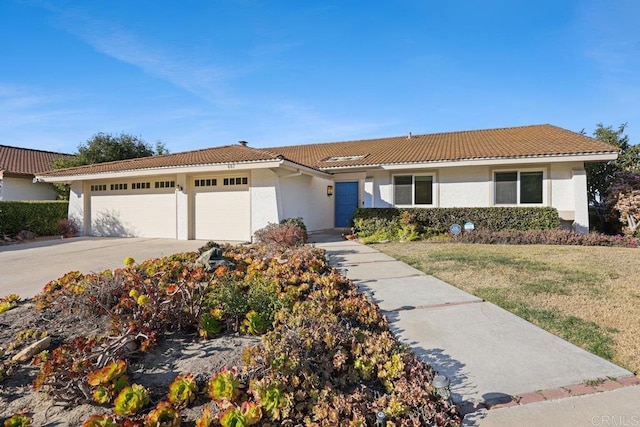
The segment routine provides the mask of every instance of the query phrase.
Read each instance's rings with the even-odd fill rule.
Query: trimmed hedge
[[[512,230],[493,231],[481,230],[475,231],[471,233],[462,233],[451,237],[451,242],[460,243],[495,244],[526,245],[566,245],[599,246],[637,248],[639,243],[634,237],[617,235],[618,236],[611,236],[599,233],[580,234],[573,231],[556,229],[558,230],[530,230],[526,231]]]
[[[39,235],[58,235],[60,232],[57,225],[59,220],[67,218],[68,208],[68,201],[0,201],[0,234],[5,234],[11,236],[15,235],[23,230],[27,230]]]
[[[523,231],[534,230],[557,229],[560,225],[560,218],[556,209],[551,207],[486,207],[482,208],[358,208],[354,215],[354,219],[384,219],[388,220],[399,219],[404,216],[409,222],[414,223],[425,229],[429,229],[438,233],[446,233],[451,225],[455,223],[462,225],[466,222],[472,222],[476,229],[497,230],[513,229]]]

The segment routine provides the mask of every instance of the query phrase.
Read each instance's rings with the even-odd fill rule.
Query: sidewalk
[[[337,233],[313,234],[310,240],[327,251],[327,257],[332,266],[340,269],[379,305],[389,320],[391,329],[400,340],[408,345],[437,371],[450,379],[453,399],[465,416],[463,426],[505,426],[520,425],[545,426],[640,425],[640,380],[630,372],[565,341],[498,307],[469,294],[377,251],[374,247],[340,239]]]

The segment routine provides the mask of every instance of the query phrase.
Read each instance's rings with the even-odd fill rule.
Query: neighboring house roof
[[[616,147],[586,136],[551,125],[546,124],[517,127],[429,134],[365,140],[269,148],[267,150],[281,155],[290,160],[323,170],[351,167],[467,160],[507,158],[521,158],[547,156],[613,153],[619,151]]]
[[[183,166],[195,166],[234,163],[245,163],[278,160],[282,157],[270,152],[240,145],[224,146],[157,156],[153,156],[119,161],[109,162],[50,171],[39,174],[39,176],[69,176],[129,171],[147,169],[154,169]]]
[[[403,164],[484,159],[499,159],[600,154],[615,154],[619,151],[616,147],[586,136],[554,126],[545,124],[519,127],[417,135],[377,139],[256,149],[242,145],[231,145],[165,155],[83,166],[46,172],[38,175],[45,177],[61,177],[186,166],[212,165],[230,163],[244,163],[279,160],[285,160],[314,169],[328,171],[343,168]]]
[[[0,145],[0,169],[6,174],[32,176],[40,172],[52,169],[53,161],[57,158],[65,158],[74,156],[66,154],[39,150]]]

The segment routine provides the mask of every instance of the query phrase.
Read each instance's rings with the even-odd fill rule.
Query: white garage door
[[[194,239],[228,241],[251,241],[250,224],[250,196],[247,176],[234,176],[232,177],[211,177],[195,178],[194,183],[195,230]]]
[[[92,185],[90,194],[91,234],[97,236],[139,237],[162,238],[176,238],[176,198],[174,189],[169,187],[170,182],[162,182],[164,188],[154,188],[154,181],[148,183],[114,183]]]

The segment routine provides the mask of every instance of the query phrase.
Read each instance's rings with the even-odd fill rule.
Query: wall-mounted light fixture
[[[327,188],[327,196],[332,196],[334,193],[334,187],[332,185],[328,185]]]
[[[183,191],[183,187],[180,185],[178,183],[175,187],[176,191],[182,192]]]

